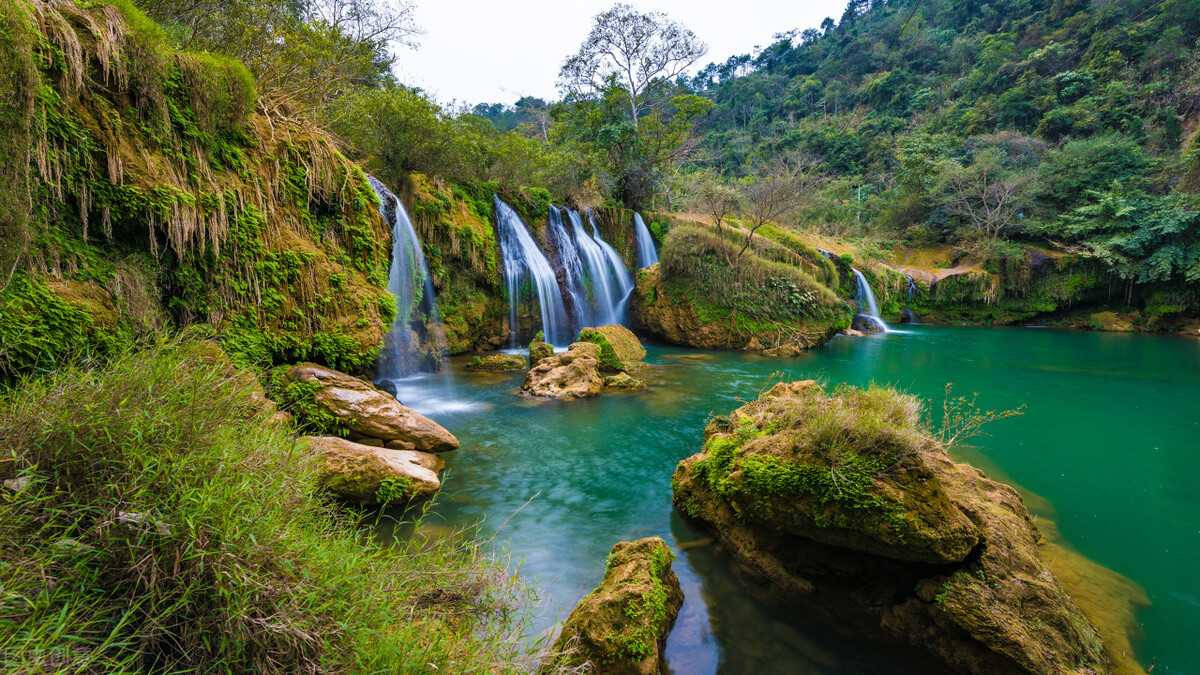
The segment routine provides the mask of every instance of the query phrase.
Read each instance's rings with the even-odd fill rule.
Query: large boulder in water
[[[884,388],[844,389],[828,397],[814,381],[777,385],[757,400],[708,425],[704,451],[680,463],[673,478],[673,498],[678,510],[716,532],[746,569],[773,582],[783,596],[810,615],[870,639],[920,648],[961,673],[1091,674],[1109,672],[1099,635],[1064,590],[1039,552],[1040,535],[1016,490],[989,480],[975,468],[949,460],[943,445],[925,432],[919,420],[920,400]]]
[[[580,601],[567,620],[553,650],[572,654],[567,658],[573,666],[590,662],[593,668],[587,672],[608,675],[652,675],[663,672],[661,652],[663,643],[674,623],[683,602],[683,595],[678,580],[670,566],[675,557],[661,538],[651,537],[632,542],[622,542],[615,545],[608,557],[604,579],[598,587]]]
[[[306,449],[318,458],[320,485],[334,495],[345,501],[367,505],[384,505],[394,502],[404,502],[429,497],[438,491],[441,486],[438,474],[446,465],[438,455],[414,451],[388,449],[364,445],[335,437],[305,437],[302,441]]]
[[[600,348],[600,365],[602,370],[609,372],[633,372],[640,368],[647,352],[635,335],[628,328],[618,325],[607,325],[594,328],[583,328],[580,333],[579,341],[597,344]]]
[[[284,376],[285,385],[301,385],[311,397],[309,401],[314,407],[333,417],[356,438],[376,439],[390,446],[398,445],[424,452],[445,452],[460,447],[455,436],[432,420],[404,406],[392,396],[375,388],[370,383],[329,368],[311,363],[305,363],[291,367]]]
[[[598,395],[604,386],[599,372],[600,362],[600,346],[587,342],[576,342],[566,352],[544,358],[534,367],[529,370],[521,389],[522,393],[537,396],[555,398],[584,398]]]
[[[536,338],[530,342],[529,346],[528,367],[533,368],[544,359],[554,355],[554,347],[540,339]]]

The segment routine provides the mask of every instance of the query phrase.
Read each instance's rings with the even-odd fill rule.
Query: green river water
[[[494,533],[520,563],[520,573],[543,591],[536,630],[548,630],[602,580],[606,554],[615,542],[661,535],[680,557],[675,566],[687,600],[665,649],[673,673],[910,673],[904,658],[879,647],[853,642],[770,602],[770,590],[740,577],[718,545],[704,543],[709,535],[684,522],[671,508],[670,478],[677,461],[699,451],[705,420],[755,398],[772,372],[782,371],[787,379],[815,378],[830,383],[888,383],[940,404],[947,381],[959,395],[978,391],[983,408],[1029,407],[1025,416],[997,422],[958,455],[1051,502],[1065,543],[1143,586],[1153,604],[1137,613],[1143,635],[1136,642],[1138,659],[1157,673],[1200,673],[1200,448],[1200,339],[1015,328],[1005,329],[905,326],[902,332],[859,339],[841,338],[796,359],[778,360],[752,355],[649,346],[649,390],[567,402],[535,400],[514,395],[523,375],[464,373],[464,359],[452,363],[455,397],[467,406],[438,407],[424,397],[444,375],[401,384],[401,400],[427,413],[458,436],[463,448],[448,456],[449,479],[426,525],[434,529],[475,525],[484,537]]]

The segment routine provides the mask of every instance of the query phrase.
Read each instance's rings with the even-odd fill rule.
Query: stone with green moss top
[[[662,647],[683,603],[683,595],[671,565],[675,556],[660,537],[652,537],[630,542],[617,543],[607,558],[604,579],[596,589],[582,599],[572,612],[554,646],[554,652],[564,654],[570,665],[592,664],[592,673],[607,675],[650,675],[663,672]]]
[[[922,421],[920,400],[885,387],[839,387],[827,395],[815,381],[777,384],[755,401],[709,423],[703,452],[681,462],[672,479],[673,502],[681,512],[714,530],[748,572],[768,579],[816,620],[834,623],[865,636],[907,643],[944,662],[952,671],[972,674],[1017,673],[1076,675],[1110,672],[1098,634],[1064,590],[1038,550],[1039,533],[1015,489],[989,480],[975,468],[952,461]]]
[[[470,371],[499,372],[522,370],[526,368],[526,359],[520,355],[500,354],[493,354],[485,356],[476,356],[465,368]]]
[[[537,366],[542,360],[554,356],[554,351],[553,346],[545,342],[543,338],[543,334],[539,331],[538,335],[529,343],[529,352],[528,363],[530,368]]]
[[[579,340],[583,342],[589,342],[600,346],[600,364],[602,369],[608,372],[633,372],[640,368],[647,352],[635,335],[629,329],[619,325],[607,325],[594,328],[588,327],[581,330]]]

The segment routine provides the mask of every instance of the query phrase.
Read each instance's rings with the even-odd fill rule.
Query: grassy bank
[[[438,543],[381,545],[356,529],[357,516],[334,506],[315,491],[312,468],[285,427],[271,426],[254,378],[235,369],[206,343],[164,342],[138,353],[121,354],[103,369],[68,368],[0,394],[0,477],[7,481],[0,491],[0,653],[5,669],[20,672],[508,672],[521,668],[522,590],[476,543],[446,540]]]

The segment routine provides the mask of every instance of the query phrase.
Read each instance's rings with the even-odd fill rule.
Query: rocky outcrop
[[[603,381],[599,375],[600,357],[600,346],[586,342],[576,342],[566,352],[544,358],[527,373],[525,381],[521,388],[522,393],[537,396],[555,398],[584,398],[598,395],[603,387]]]
[[[519,355],[503,354],[492,354],[487,356],[477,357],[465,367],[469,371],[494,372],[505,372],[525,369],[527,363],[525,357]]]
[[[834,323],[805,325],[783,322],[753,322],[750,317],[718,308],[699,307],[688,293],[670,291],[662,282],[659,271],[661,263],[638,271],[636,287],[629,300],[629,316],[634,329],[673,344],[706,349],[730,349],[759,351],[793,343],[798,349],[811,349],[825,343],[835,335],[840,327]]]
[[[444,461],[436,454],[405,450],[398,450],[369,446],[335,437],[306,437],[301,440],[304,448],[318,458],[319,483],[324,489],[344,501],[371,506],[410,501],[430,497],[442,487],[437,474],[445,467]]]
[[[572,665],[592,664],[589,672],[604,675],[652,675],[663,672],[661,649],[683,603],[683,593],[670,565],[675,557],[660,537],[651,537],[632,542],[617,543],[609,555],[604,579],[596,589],[582,599],[568,618],[554,646],[554,652],[569,654],[568,660]]]
[[[580,333],[579,341],[594,343],[600,347],[600,369],[610,372],[633,372],[641,368],[647,352],[632,331],[622,325],[607,325],[594,328],[583,328]]]
[[[926,651],[955,671],[965,673],[1091,674],[1109,672],[1099,635],[1064,590],[1039,552],[1041,537],[1017,491],[949,459],[942,444],[925,433],[919,422],[920,401],[887,389],[843,390],[829,397],[812,381],[777,385],[758,400],[709,425],[704,451],[680,463],[673,478],[673,497],[678,510],[714,530],[748,570],[771,581],[805,611],[870,639],[904,644]]]
[[[285,373],[284,382],[288,390],[304,393],[304,406],[330,416],[350,433],[351,439],[374,442],[392,448],[436,453],[457,449],[460,443],[453,435],[435,422],[403,405],[392,396],[375,388],[370,383],[313,363],[304,363],[292,367]]]

